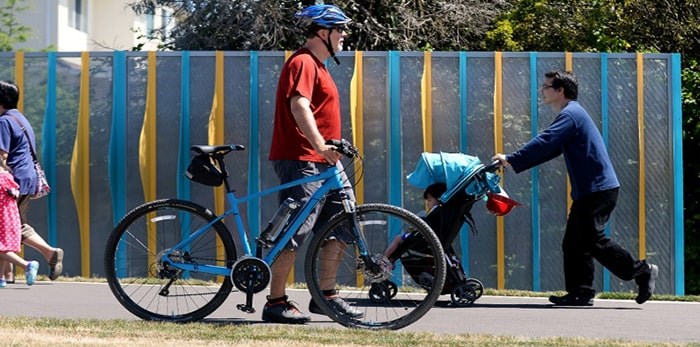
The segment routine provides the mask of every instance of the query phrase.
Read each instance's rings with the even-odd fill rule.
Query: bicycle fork
[[[364,232],[360,223],[359,217],[357,215],[356,203],[348,197],[345,193],[341,193],[341,199],[345,213],[351,215],[352,224],[351,228],[356,240],[359,254],[359,258],[357,263],[358,269],[363,268],[366,273],[379,274],[383,272],[383,270],[380,264],[372,258],[366,242]]]

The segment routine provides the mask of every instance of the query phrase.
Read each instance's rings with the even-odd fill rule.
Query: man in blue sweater
[[[570,306],[592,306],[595,293],[593,286],[594,270],[593,258],[597,260],[620,279],[628,281],[634,279],[639,288],[636,302],[641,305],[652,296],[658,274],[658,267],[643,260],[634,259],[629,252],[605,235],[605,226],[616,205],[619,183],[600,133],[587,112],[577,101],[578,85],[572,73],[551,71],[545,74],[545,81],[542,87],[543,102],[550,105],[558,114],[550,126],[518,150],[508,155],[499,153],[492,157],[504,166],[510,165],[517,174],[563,154],[571,184],[572,203],[562,244],[566,295],[562,296],[552,296],[548,299],[555,305]]]

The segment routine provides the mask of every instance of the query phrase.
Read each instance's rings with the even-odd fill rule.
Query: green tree
[[[524,0],[516,2],[508,11],[503,13],[497,21],[495,29],[487,33],[486,48],[491,50],[534,51],[624,51],[630,49],[630,44],[625,40],[626,36],[621,34],[619,26],[622,22],[622,9],[614,5],[616,0],[570,0]]]
[[[16,44],[26,42],[32,32],[30,27],[22,25],[18,22],[17,15],[18,14],[28,9],[26,4],[26,0],[7,0],[0,8],[0,36],[0,51],[13,51]]]
[[[351,32],[345,42],[348,49],[373,50],[417,50],[434,48],[440,50],[469,50],[480,49],[484,35],[490,29],[494,19],[510,1],[450,0],[417,0],[409,4],[399,0],[379,0],[373,1],[351,0],[339,0],[333,2],[354,19],[350,26]],[[267,0],[245,0],[237,1],[215,0],[140,0],[132,3],[132,9],[139,14],[152,12],[156,6],[167,6],[174,10],[178,25],[166,36],[159,32],[168,49],[185,50],[292,50],[298,48],[303,38],[295,28],[293,14],[300,9],[317,1]]]
[[[700,164],[694,154],[700,153],[700,64],[697,58],[692,57],[683,63],[684,67],[682,74],[683,86],[683,128],[684,196],[689,198],[684,199],[685,229],[685,250],[686,290],[687,294],[700,294],[700,201],[693,197],[700,196]]]

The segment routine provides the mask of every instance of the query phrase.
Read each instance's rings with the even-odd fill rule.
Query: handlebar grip
[[[335,147],[335,150],[349,158],[353,158],[358,155],[358,150],[347,141],[348,140],[343,139],[339,140],[335,139],[326,140],[326,144]]]
[[[331,139],[326,141],[326,145],[331,145],[337,147],[341,147],[342,145],[342,141],[340,140]]]

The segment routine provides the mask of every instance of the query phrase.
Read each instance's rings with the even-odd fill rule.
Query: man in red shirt
[[[339,160],[341,155],[325,142],[330,139],[341,139],[340,101],[338,90],[329,72],[324,65],[325,60],[332,57],[339,63],[335,55],[335,51],[341,51],[345,33],[345,25],[351,21],[340,9],[332,5],[312,5],[296,13],[297,26],[306,30],[307,43],[289,58],[282,69],[278,84],[272,142],[269,158],[282,184],[304,177],[315,175],[333,166],[342,166]],[[318,220],[326,220],[342,209],[339,193],[328,196],[309,217],[294,238],[271,266],[271,280],[268,301],[263,310],[262,319],[267,322],[301,324],[310,321],[310,316],[303,314],[295,303],[287,299],[285,286],[299,247]],[[334,274],[338,264],[329,264],[325,267],[328,274],[321,283],[326,299],[341,312],[353,317],[359,317],[363,314],[336,295]],[[281,202],[290,197],[304,203],[320,186],[321,182],[312,182],[283,190],[279,197]],[[336,240],[328,240],[336,244],[323,247],[330,252],[336,253],[342,249],[343,243]],[[323,313],[313,300],[308,309],[314,313]],[[352,188],[348,186],[342,191],[354,200]],[[347,183],[344,173],[340,180]],[[334,259],[332,254],[325,259]]]

